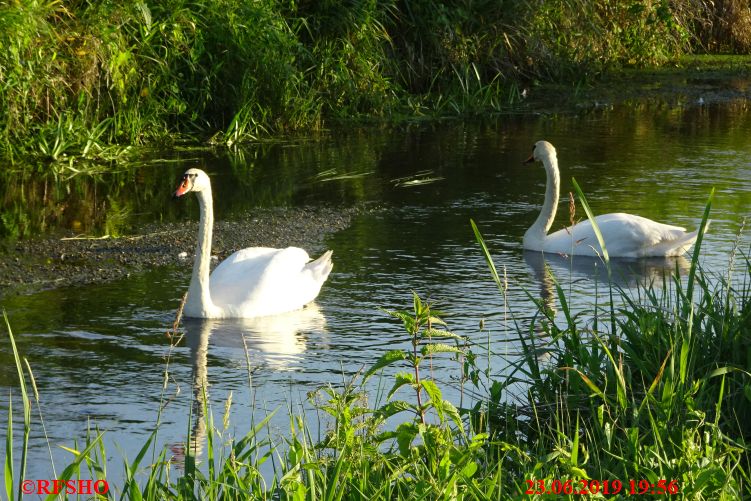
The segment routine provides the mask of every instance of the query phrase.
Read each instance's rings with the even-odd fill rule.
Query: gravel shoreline
[[[192,267],[198,228],[197,220],[171,223],[154,223],[144,226],[139,234],[106,239],[55,238],[22,240],[0,254],[0,298],[10,295],[27,294],[53,288],[103,282],[122,278],[160,266],[177,265]],[[287,208],[257,210],[229,221],[215,221],[211,254],[221,260],[241,248],[257,246],[279,247],[296,246],[306,249],[313,258],[324,251],[324,239],[328,235],[346,228],[360,209],[352,208]]]

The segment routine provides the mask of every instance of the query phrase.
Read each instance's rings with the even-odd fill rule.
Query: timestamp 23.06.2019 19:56
[[[589,480],[585,479],[575,480],[545,479],[534,480],[526,479],[527,490],[523,493],[530,495],[557,494],[584,495],[598,494],[607,495],[625,494],[634,495],[671,495],[680,493],[680,488],[676,480],[666,480],[662,479],[652,482],[646,479],[621,481],[617,479],[611,480]]]

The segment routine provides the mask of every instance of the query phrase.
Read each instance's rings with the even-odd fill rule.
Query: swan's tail
[[[689,251],[694,244],[698,236],[699,229],[692,232],[687,233],[678,239],[671,241],[665,243],[666,251],[664,255],[669,256],[680,256]],[[708,220],[705,229],[705,235],[708,230],[712,220]]]
[[[333,263],[331,258],[333,251],[328,250],[317,259],[306,264],[305,269],[309,271],[315,280],[322,284],[327,279],[333,267]]]

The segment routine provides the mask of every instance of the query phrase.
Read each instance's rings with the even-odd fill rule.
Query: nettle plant
[[[431,360],[435,354],[448,353],[461,357],[466,355],[462,347],[466,344],[464,338],[445,329],[446,324],[439,316],[442,312],[432,309],[429,302],[423,302],[417,294],[413,292],[413,311],[403,310],[383,310],[388,314],[401,320],[411,342],[411,350],[398,349],[389,351],[380,357],[364,375],[364,381],[385,367],[397,364],[405,364],[410,370],[397,372],[394,377],[394,383],[386,395],[387,402],[375,411],[375,415],[382,421],[402,412],[412,413],[415,417],[398,425],[394,431],[385,432],[380,438],[395,438],[403,455],[407,455],[410,447],[419,435],[427,448],[440,442],[450,441],[453,433],[448,425],[453,422],[459,432],[463,432],[463,425],[458,409],[449,401],[444,399],[441,391],[433,378],[428,376],[421,370],[426,360]],[[411,389],[415,397],[413,402],[395,398],[396,393],[404,389]],[[454,345],[448,344],[446,340],[454,340]]]
[[[319,454],[306,460],[318,462],[323,480],[333,491],[342,492],[343,480],[355,486],[360,497],[394,499],[430,498],[440,496],[456,497],[458,492],[468,489],[468,482],[479,474],[486,454],[489,436],[485,433],[474,433],[470,436],[457,407],[444,397],[432,375],[436,355],[445,354],[466,361],[469,355],[466,339],[447,330],[440,313],[413,293],[413,310],[383,311],[400,320],[409,336],[411,346],[386,352],[361,377],[359,372],[341,388],[323,387],[309,395],[317,409],[333,417],[334,421],[322,441],[315,446],[319,451],[328,450],[329,454]],[[378,373],[387,387],[390,377],[383,375],[384,369],[396,367],[407,369],[397,370],[385,398],[372,406],[368,402],[368,393],[364,383]]]

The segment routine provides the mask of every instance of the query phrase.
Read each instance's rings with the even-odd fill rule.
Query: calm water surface
[[[288,431],[288,411],[306,414],[314,430],[318,419],[306,401],[306,393],[328,383],[337,385],[390,349],[408,346],[399,324],[378,308],[409,308],[413,289],[443,310],[450,329],[492,350],[479,365],[490,364],[498,379],[507,375],[517,347],[513,319],[526,329],[536,311],[527,294],[546,297],[551,293],[539,260],[521,251],[522,234],[535,219],[543,199],[545,179],[541,165],[522,165],[536,139],[547,139],[557,147],[562,174],[562,199],[556,229],[568,220],[566,193],[572,189],[571,176],[582,185],[595,212],[623,211],[690,228],[698,226],[710,189],[717,188],[710,229],[701,258],[706,271],[723,273],[744,218],[751,212],[751,122],[745,101],[713,105],[677,107],[662,105],[598,109],[552,116],[505,117],[483,122],[454,122],[402,128],[342,131],[318,141],[256,147],[236,153],[176,152],[161,155],[166,161],[144,162],[106,186],[93,186],[78,178],[51,186],[61,202],[74,200],[83,210],[54,220],[54,224],[96,233],[118,226],[123,231],[135,231],[143,221],[197,219],[196,203],[172,204],[167,201],[181,171],[202,162],[213,177],[218,219],[258,206],[365,205],[369,207],[345,230],[334,234],[311,254],[334,249],[335,268],[314,307],[278,318],[241,321],[183,321],[184,342],[170,351],[166,335],[189,280],[190,269],[159,269],[114,283],[62,289],[2,299],[21,351],[32,366],[40,394],[46,429],[58,474],[72,457],[58,445],[71,446],[92,426],[104,431],[111,481],[122,477],[122,455],[132,460],[155,426],[161,401],[167,401],[157,442],[181,457],[196,386],[207,381],[210,404],[219,422],[227,398],[232,393],[231,433],[242,436],[266,411],[281,407],[271,424],[281,437]],[[591,305],[603,285],[593,261],[550,261],[575,311]],[[665,268],[686,267],[686,260],[632,262],[626,271],[618,271],[620,284],[629,290],[646,277],[660,277]],[[37,422],[32,431],[28,478],[50,478],[53,472],[43,431]],[[510,280],[505,301],[491,279],[468,222],[476,220],[497,263]],[[3,336],[0,363],[0,400],[6,410],[9,391],[14,395],[14,410],[20,408],[8,340]],[[458,363],[436,361],[432,372],[458,404]],[[111,200],[107,210],[86,210],[87,201],[97,189],[100,199]],[[129,199],[128,210],[111,208],[117,195]],[[162,390],[168,353],[170,379]]]

